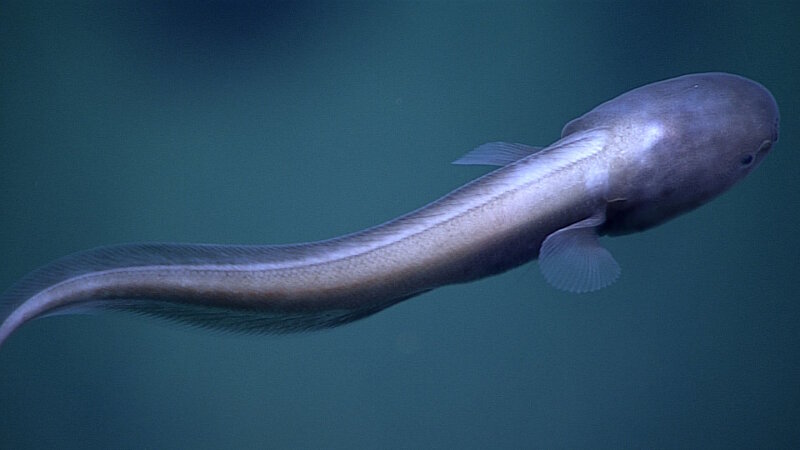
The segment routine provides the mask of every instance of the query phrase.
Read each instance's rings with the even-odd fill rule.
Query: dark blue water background
[[[777,97],[783,117],[781,140],[761,167],[732,191],[699,210],[644,234],[604,240],[623,267],[623,278],[609,289],[587,295],[568,295],[548,287],[532,264],[488,280],[437,290],[346,327],[322,333],[279,337],[239,336],[189,329],[125,315],[53,317],[26,324],[0,350],[0,444],[4,448],[465,448],[743,447],[786,448],[800,446],[800,259],[798,175],[800,16],[794,2],[561,2],[369,3],[3,2],[0,19],[0,290],[30,270],[67,253],[99,245],[135,241],[281,243],[322,239],[374,225],[422,205],[484,172],[482,168],[450,166],[449,162],[482,142],[504,140],[543,145],[556,140],[564,123],[613,96],[640,85],[686,73],[719,70],[741,74],[764,83]]]

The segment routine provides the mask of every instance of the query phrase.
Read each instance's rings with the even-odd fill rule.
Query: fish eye
[[[742,156],[740,160],[740,164],[742,167],[746,167],[750,165],[754,161],[755,157],[751,154],[747,154],[747,155]]]

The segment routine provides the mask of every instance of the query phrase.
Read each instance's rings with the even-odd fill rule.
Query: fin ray
[[[539,256],[539,263],[540,269],[548,283],[559,289],[571,292],[582,293],[601,289],[613,283],[619,276],[621,271],[619,266],[609,251],[600,245],[595,229],[605,221],[604,213],[598,213],[586,219],[552,233],[543,242]]]
[[[490,142],[479,146],[454,161],[453,164],[460,165],[487,165],[504,166],[537,152],[543,147],[536,147],[518,143],[496,142]]]

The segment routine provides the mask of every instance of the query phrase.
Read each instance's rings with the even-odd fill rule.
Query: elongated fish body
[[[444,285],[471,281],[502,272],[537,258],[544,277],[557,288],[577,292],[596,290],[615,281],[620,272],[617,262],[597,241],[599,234],[619,235],[644,230],[696,207],[726,190],[760,163],[778,137],[778,106],[763,86],[734,74],[711,73],[688,75],[640,87],[607,102],[565,126],[560,140],[542,149],[519,144],[495,143],[481,145],[455,163],[496,165],[502,167],[413,212],[376,227],[326,241],[282,246],[229,246],[198,244],[131,244],[97,248],[62,258],[29,274],[0,297],[0,344],[23,323],[41,316],[102,310],[126,310],[208,327],[250,332],[289,332],[331,327],[365,317],[403,300]]]

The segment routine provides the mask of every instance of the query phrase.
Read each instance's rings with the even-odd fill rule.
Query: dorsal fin
[[[121,268],[146,266],[195,265],[257,264],[313,257],[320,247],[337,245],[337,239],[313,243],[278,246],[258,246],[152,243],[120,245],[96,248],[63,257],[30,273],[0,296],[0,324],[24,302],[41,291],[68,279],[89,273]],[[373,314],[407,298],[405,296],[380,302],[364,302],[347,307],[317,308],[281,308],[272,306],[264,308],[229,308],[176,301],[162,300],[116,298],[110,301],[101,299],[78,304],[64,309],[57,309],[45,315],[65,313],[89,313],[107,310],[126,311],[141,315],[157,317],[178,323],[226,331],[250,333],[286,333],[327,328],[345,324]]]
[[[309,244],[298,244],[279,246],[247,245],[218,245],[196,244],[152,243],[124,244],[100,247],[67,255],[31,272],[0,295],[0,324],[15,309],[27,299],[44,289],[70,278],[93,272],[109,270],[126,267],[169,265],[237,264],[258,263],[273,261],[283,261],[293,258],[301,258],[314,252],[314,246],[326,245],[324,242]]]

